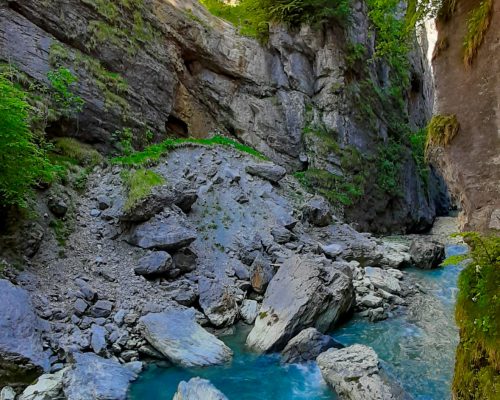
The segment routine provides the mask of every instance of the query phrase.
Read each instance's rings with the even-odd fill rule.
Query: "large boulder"
[[[286,174],[286,169],[278,165],[271,163],[255,163],[249,165],[245,168],[246,172],[252,175],[254,175],[269,181],[273,183],[278,183],[282,179],[283,179]]]
[[[27,387],[19,397],[18,400],[52,400],[62,398],[61,393],[63,389],[63,376],[67,369],[62,369],[54,374],[45,374],[39,377],[35,384]]]
[[[323,334],[316,329],[311,327],[302,331],[288,342],[288,343],[281,353],[282,357],[282,362],[287,363],[300,363],[315,360],[318,355],[333,347],[340,348],[343,346],[338,343],[330,336]]]
[[[158,275],[168,272],[172,267],[173,261],[171,256],[167,252],[161,251],[157,251],[149,254],[145,256],[138,260],[138,264],[134,271],[137,275],[141,275],[150,276]]]
[[[401,292],[402,289],[399,281],[390,271],[379,268],[373,267],[366,267],[364,271],[365,271],[365,278],[368,278],[374,287],[378,288],[393,294],[397,294]]]
[[[13,385],[22,385],[31,382],[49,368],[49,361],[47,355],[43,352],[41,333],[43,329],[40,319],[36,315],[28,294],[25,290],[15,286],[7,280],[0,280],[0,302],[1,306],[0,317],[0,386]]]
[[[137,375],[133,370],[124,366],[113,360],[100,357],[92,353],[73,353],[74,362],[64,375],[63,382],[63,390],[67,400],[125,400],[130,382],[136,379]]]
[[[210,381],[196,377],[189,380],[188,382],[182,381],[179,384],[178,389],[173,398],[173,400],[228,400],[226,396],[211,384]]]
[[[148,342],[168,359],[174,363],[186,367],[197,367],[221,364],[230,360],[232,356],[232,351],[221,341],[201,327],[196,321],[195,309],[188,309],[182,310],[174,309],[159,313],[150,313],[140,319],[140,326],[145,338]]]
[[[323,258],[317,258],[296,255],[286,260],[270,283],[265,295],[262,306],[254,327],[247,338],[247,345],[258,352],[265,352],[281,350],[291,338],[305,328],[316,327],[319,331],[324,332],[333,325],[344,314],[349,311],[353,303],[354,291],[351,278],[333,267],[330,261]]]
[[[129,243],[136,246],[147,249],[155,249],[168,251],[173,250],[177,250],[187,246],[195,240],[197,236],[195,231],[187,226],[186,220],[179,215],[173,213],[166,217],[158,217],[134,227],[128,239]]]
[[[416,239],[412,241],[409,251],[411,256],[412,262],[415,267],[425,269],[430,269],[438,267],[445,258],[445,250],[444,245],[438,242],[430,240]]]
[[[119,220],[131,222],[141,222],[146,221],[162,211],[165,207],[175,205],[179,207],[185,212],[189,212],[192,206],[198,197],[196,191],[191,189],[177,188],[172,188],[165,186],[159,186],[154,188],[150,194],[136,203],[132,208],[123,210]]]
[[[327,226],[333,222],[333,217],[331,213],[330,206],[326,199],[320,196],[315,196],[307,202],[304,206],[303,211],[303,215],[305,219],[313,225],[320,227]]]
[[[220,279],[211,279],[204,277],[200,277],[198,285],[199,291],[199,302],[204,313],[213,325],[220,327],[232,325],[236,319],[239,313],[238,305],[236,301],[237,291],[235,282],[230,280],[224,281]]]
[[[390,400],[407,399],[409,398],[399,386],[389,380],[379,368],[378,356],[373,349],[367,346],[357,344],[343,349],[331,349],[319,355],[316,360],[322,375],[326,382],[331,385],[341,399],[352,400]]]

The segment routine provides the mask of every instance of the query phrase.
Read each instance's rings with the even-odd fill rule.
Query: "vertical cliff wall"
[[[500,3],[494,0],[491,15],[491,21],[478,52],[471,65],[464,65],[464,42],[467,31],[467,24],[471,17],[471,12],[479,6],[480,2],[476,0],[461,0],[456,3],[456,8],[449,19],[438,21],[437,27],[438,31],[437,47],[434,53],[433,68],[435,79],[435,114],[442,115],[456,114],[460,128],[456,137],[446,146],[435,151],[432,157],[442,171],[451,191],[462,209],[460,220],[462,230],[500,230]]]

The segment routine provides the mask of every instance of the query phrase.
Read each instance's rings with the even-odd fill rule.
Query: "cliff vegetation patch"
[[[448,145],[459,132],[460,126],[456,116],[457,115],[434,115],[430,122],[427,129],[427,136],[425,148],[426,154],[429,154],[431,149],[438,146],[443,147]]]
[[[490,25],[493,11],[493,0],[485,0],[480,3],[480,5],[470,12],[467,23],[467,32],[464,39],[463,48],[464,53],[463,60],[466,67],[470,67],[479,50],[480,47],[484,40],[487,31]]]

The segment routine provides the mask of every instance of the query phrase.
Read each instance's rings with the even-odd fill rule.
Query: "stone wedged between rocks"
[[[195,309],[173,309],[160,313],[151,313],[145,316],[140,319],[140,326],[144,336],[153,347],[160,352],[169,360],[178,365],[186,367],[197,367],[222,364],[231,360],[232,355],[232,351],[221,341],[201,327],[196,321]]]
[[[265,295],[260,312],[255,322],[255,326],[247,337],[247,345],[255,351],[262,352],[281,350],[289,340],[303,329],[315,326],[320,332],[324,332],[333,325],[339,318],[350,310],[354,299],[354,291],[351,278],[333,267],[327,259],[295,255],[285,261],[271,281]]]

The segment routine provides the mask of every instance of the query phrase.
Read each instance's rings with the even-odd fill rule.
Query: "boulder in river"
[[[378,357],[374,350],[367,346],[357,344],[343,349],[331,349],[319,355],[316,360],[322,375],[326,382],[333,387],[335,391],[342,399],[355,400],[396,400],[409,399],[409,396],[394,382],[390,381],[379,367]]]
[[[186,226],[186,221],[180,215],[172,213],[167,218],[157,217],[134,227],[128,239],[129,243],[136,246],[147,249],[155,249],[168,251],[173,250],[177,250],[187,246],[195,240],[197,236],[194,230]]]
[[[210,381],[196,377],[189,380],[188,382],[182,381],[179,384],[178,389],[173,398],[173,400],[229,400],[226,396],[211,384]]]
[[[136,379],[137,375],[133,370],[124,366],[113,360],[100,357],[92,353],[73,353],[74,362],[64,375],[63,382],[63,390],[67,400],[125,400],[130,382]]]
[[[373,267],[365,267],[365,275],[375,287],[383,290],[393,294],[397,294],[401,292],[401,286],[398,279],[393,275],[390,271],[379,268]]]
[[[186,367],[197,367],[221,364],[230,360],[232,356],[232,352],[224,343],[201,327],[196,321],[195,309],[173,309],[160,313],[150,313],[140,319],[140,326],[145,338],[153,347],[164,355],[168,359],[174,363]]]
[[[430,269],[438,267],[445,258],[445,250],[444,245],[438,242],[430,240],[416,239],[412,241],[409,252],[413,263],[415,267],[423,269]]]
[[[343,346],[337,342],[330,336],[323,334],[314,328],[309,328],[301,331],[300,333],[290,340],[282,352],[282,362],[287,363],[300,363],[315,360],[318,355],[333,347],[340,348]]]
[[[281,350],[291,338],[305,328],[316,327],[319,331],[324,332],[333,325],[344,314],[349,311],[353,303],[354,291],[351,278],[332,266],[331,262],[323,258],[317,258],[295,255],[285,261],[269,284],[262,306],[253,328],[247,338],[247,345],[258,352],[265,352]]]
[[[49,360],[43,350],[41,334],[42,330],[41,320],[36,315],[29,296],[27,292],[6,280],[0,280],[0,302],[2,306],[0,313],[0,386],[13,385],[20,385],[31,382],[49,368]]]

